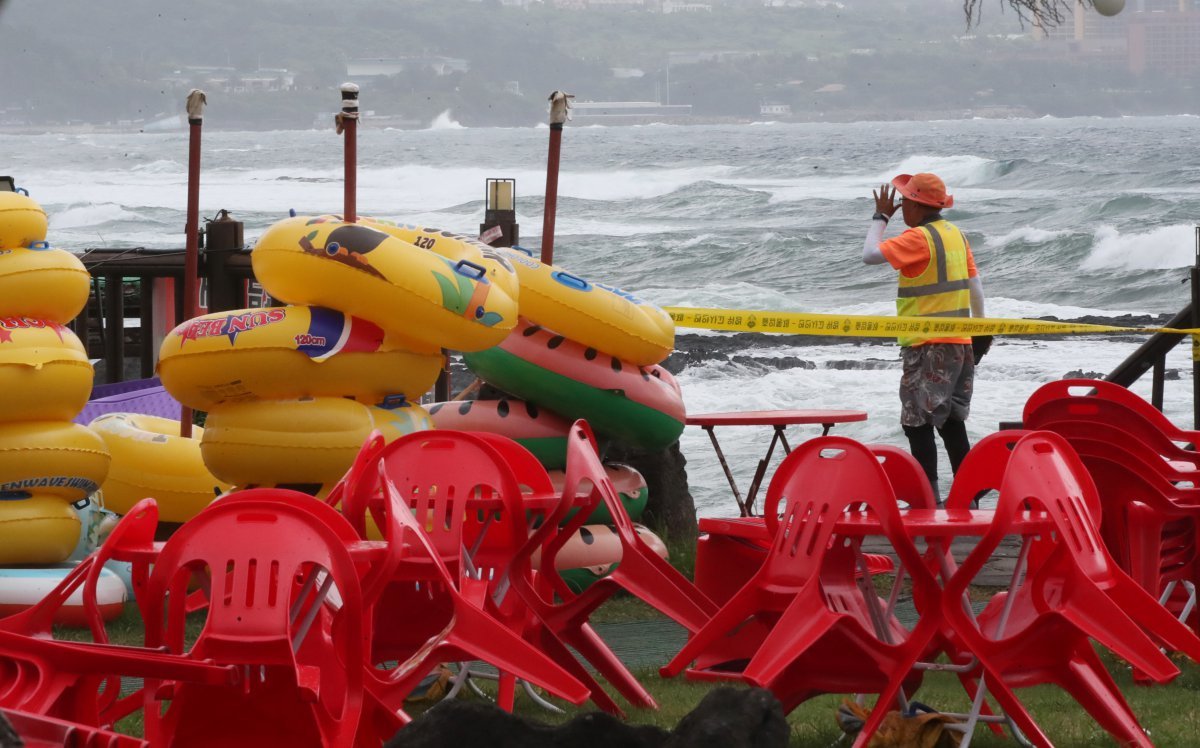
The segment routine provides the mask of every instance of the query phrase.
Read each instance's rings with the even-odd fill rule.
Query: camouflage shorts
[[[963,421],[968,417],[973,386],[974,368],[972,349],[970,345],[943,343],[932,343],[902,349],[903,371],[899,391],[902,409],[900,422],[905,426],[916,427],[931,423],[940,429],[950,416]]]

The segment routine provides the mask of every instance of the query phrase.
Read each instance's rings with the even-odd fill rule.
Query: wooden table
[[[687,416],[686,424],[703,428],[709,436],[731,488],[741,516],[753,516],[754,502],[770,461],[776,443],[781,442],[786,454],[790,454],[791,450],[784,433],[787,426],[820,424],[823,428],[822,435],[826,435],[835,424],[867,420],[867,413],[862,411],[842,410],[771,410],[758,411],[722,412]],[[714,431],[717,426],[771,426],[774,432],[765,456],[759,462],[746,497],[744,501]]]

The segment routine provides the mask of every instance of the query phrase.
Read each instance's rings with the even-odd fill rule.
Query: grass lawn
[[[1200,743],[1200,665],[1177,660],[1183,672],[1171,685],[1152,687],[1134,685],[1128,667],[1110,657],[1104,658],[1135,713],[1157,746],[1193,746]],[[1017,692],[1044,730],[1060,746],[1109,746],[1115,744],[1065,693],[1054,687],[1037,687]],[[631,722],[656,724],[669,729],[696,705],[712,685],[687,681],[684,677],[664,681],[653,668],[635,672],[660,705],[658,711],[629,709],[627,716]],[[793,746],[830,746],[842,735],[834,716],[842,696],[830,695],[814,698],[789,715]],[[915,699],[942,711],[965,711],[969,705],[954,675],[945,673],[928,673]],[[599,623],[619,623],[651,620],[659,615],[635,598],[616,598],[597,612],[593,619]],[[141,644],[142,626],[135,607],[130,605],[123,616],[108,625],[114,643]],[[556,722],[566,718],[540,710],[518,692],[518,712],[541,721]],[[1007,736],[997,738],[981,727],[972,745],[987,746],[1012,745]],[[139,713],[118,724],[119,731],[140,736],[142,720]],[[55,633],[65,638],[87,639],[87,631],[64,629]],[[190,632],[194,635],[203,621],[198,613]],[[583,710],[568,707],[568,716]]]

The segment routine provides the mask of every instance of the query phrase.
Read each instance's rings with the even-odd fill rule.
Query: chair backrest
[[[362,538],[366,537],[366,516],[373,494],[378,492],[376,466],[385,444],[383,435],[377,430],[373,430],[360,448],[351,466],[330,492],[325,501],[329,506],[340,507],[342,513]]]
[[[206,571],[211,579],[209,615],[192,649],[193,654],[227,664],[295,664],[291,629],[298,616],[292,605],[307,602],[293,599],[298,579],[317,574],[329,575],[342,601],[338,617],[343,617],[348,635],[341,639],[347,649],[345,663],[362,661],[362,599],[358,576],[345,544],[358,536],[335,510],[305,494],[281,489],[255,489],[215,502],[184,525],[163,546],[148,585],[147,645],[164,643],[176,650],[183,647],[184,603],[187,585],[193,574]],[[164,639],[161,629],[165,604],[168,630]]]
[[[865,509],[878,521],[880,533],[888,539],[913,580],[914,599],[919,610],[933,610],[938,603],[939,590],[933,577],[905,529],[897,501],[884,468],[869,447],[846,437],[826,436],[808,440],[785,458],[773,479],[764,510],[768,519],[779,514],[779,503],[785,503],[762,574],[786,584],[800,584],[820,573],[821,565],[838,520],[847,509]]]
[[[872,444],[867,446],[880,462],[889,481],[896,499],[910,508],[936,509],[937,499],[922,467],[909,452],[893,445]]]
[[[485,442],[499,453],[515,476],[522,492],[534,494],[550,494],[554,492],[554,487],[546,469],[530,451],[519,443],[504,435],[486,432],[469,432],[474,436]]]
[[[1096,581],[1103,581],[1111,575],[1113,565],[1100,534],[1099,498],[1094,482],[1076,453],[1062,436],[1048,432],[1034,432],[1023,437],[1014,449],[1004,476],[993,530],[1011,521],[1015,514],[1025,508],[1046,510],[1053,522],[1058,540],[1055,552],[1068,553],[1084,574]]]
[[[1184,444],[1192,442],[1191,435],[1182,432],[1159,414],[1158,418],[1149,418],[1143,413],[1125,403],[1100,397],[1088,396],[1072,396],[1042,401],[1036,408],[1026,407],[1025,424],[1027,428],[1041,429],[1052,423],[1063,421],[1078,421],[1102,424],[1120,429],[1128,434],[1130,438],[1142,441],[1168,459],[1185,461],[1200,465],[1200,454],[1184,448]]]
[[[947,509],[965,509],[971,507],[977,496],[992,490],[999,491],[1013,450],[1020,439],[1030,432],[1023,430],[1004,430],[990,434],[977,442],[967,454],[955,475],[946,503]]]
[[[1023,418],[1028,422],[1029,418],[1047,403],[1060,399],[1104,400],[1123,406],[1137,414],[1175,441],[1196,442],[1199,434],[1181,429],[1150,403],[1127,388],[1105,380],[1085,379],[1066,379],[1047,383],[1034,392],[1026,402]]]
[[[521,491],[516,477],[502,455],[487,442],[472,433],[446,430],[422,432],[406,435],[386,446],[379,455],[379,461],[391,481],[404,496],[410,509],[444,559],[457,562],[463,550],[474,551],[473,562],[476,567],[504,567],[527,536],[523,511],[509,512],[520,506]],[[468,502],[475,498],[499,500],[503,506],[491,511],[468,510]],[[476,545],[482,535],[484,544]]]

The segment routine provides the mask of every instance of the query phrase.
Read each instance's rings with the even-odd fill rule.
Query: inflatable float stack
[[[78,542],[81,523],[71,504],[84,501],[99,488],[109,468],[110,457],[103,440],[87,427],[71,423],[88,402],[93,383],[93,370],[83,343],[66,326],[86,305],[90,289],[89,273],[72,253],[50,247],[46,241],[47,219],[44,210],[30,198],[17,192],[0,192],[0,390],[4,395],[0,400],[0,564],[54,564],[66,560]]]
[[[251,255],[256,277],[270,296],[290,306],[209,314],[183,323],[168,334],[161,347],[158,371],[167,390],[183,404],[208,413],[200,447],[204,461],[218,478],[234,485],[288,485],[317,492],[339,480],[372,429],[380,429],[388,440],[433,426],[417,399],[433,385],[444,363],[442,348],[473,350],[497,344],[516,323],[517,276],[484,244],[446,232],[372,222],[347,223],[334,216],[290,217],[271,226],[258,241]]]
[[[663,310],[615,287],[594,283],[538,260],[517,247],[498,250],[515,268],[521,284],[520,323],[498,346],[464,354],[467,365],[480,379],[520,399],[561,416],[566,423],[585,418],[597,434],[648,451],[663,449],[678,440],[687,419],[681,392],[670,372],[658,365],[674,348],[674,324]]]

